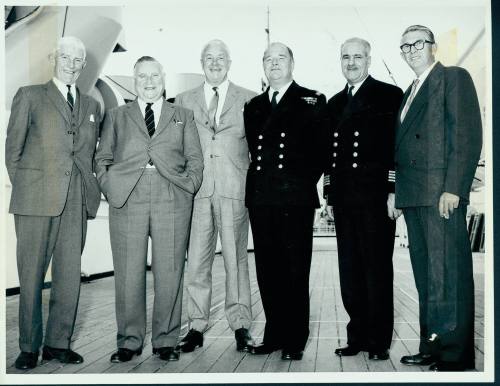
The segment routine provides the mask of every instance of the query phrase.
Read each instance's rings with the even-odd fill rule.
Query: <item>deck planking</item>
[[[152,274],[148,271],[147,290],[147,307],[148,325],[142,355],[134,357],[130,362],[114,364],[109,362],[109,358],[116,349],[116,323],[114,311],[114,278],[110,277],[82,284],[80,301],[72,348],[84,356],[85,362],[80,365],[63,365],[56,361],[43,361],[35,369],[28,371],[19,371],[12,366],[18,352],[17,312],[18,295],[7,297],[6,302],[6,352],[7,374],[110,374],[133,373],[198,373],[339,372],[413,372],[426,371],[427,367],[413,367],[402,365],[399,360],[401,356],[417,353],[419,340],[418,309],[418,294],[415,287],[407,248],[396,245],[394,257],[394,329],[389,361],[371,361],[364,352],[352,357],[338,358],[334,353],[335,348],[346,344],[346,327],[348,316],[343,307],[340,292],[335,238],[316,238],[310,274],[310,336],[302,361],[283,361],[279,351],[266,355],[255,356],[247,353],[240,353],[235,350],[234,332],[230,329],[224,314],[225,282],[223,259],[219,254],[215,260],[213,270],[213,288],[210,323],[204,337],[204,345],[191,353],[182,353],[179,362],[164,362],[152,353],[150,324],[154,297]],[[474,276],[476,288],[475,342],[477,371],[482,371],[484,364],[484,254],[474,254]],[[265,319],[255,274],[255,265],[253,253],[249,253],[253,321],[251,331],[256,342],[262,341]],[[181,337],[187,332],[186,301],[184,296]],[[43,290],[44,314],[48,312],[49,290]]]

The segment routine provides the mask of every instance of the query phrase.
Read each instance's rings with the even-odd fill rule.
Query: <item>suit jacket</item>
[[[244,200],[246,176],[249,164],[248,146],[245,134],[243,118],[243,110],[245,103],[258,94],[229,82],[229,85],[224,103],[222,107],[219,123],[214,133],[208,121],[208,114],[203,85],[177,95],[175,103],[193,111],[203,153],[204,163],[203,179],[202,184],[195,198],[203,198],[212,196],[215,190],[222,196],[233,199]]]
[[[439,61],[431,71],[412,102],[403,122],[398,119],[395,148],[396,174],[396,206],[400,208],[405,207],[437,205],[440,195],[444,192],[456,194],[463,200],[468,201],[470,190],[480,155],[482,143],[482,131],[480,111],[474,84],[468,72],[460,67],[444,67]],[[410,94],[410,87],[406,92],[402,106]]]
[[[101,190],[106,196],[109,203],[114,207],[119,208],[124,205],[143,172],[150,158],[160,174],[182,190],[194,195],[201,185],[203,166],[202,154],[199,139],[192,112],[186,109],[164,101],[155,134],[150,138],[137,100],[124,105],[117,107],[109,111],[106,115],[96,155],[96,166],[97,176]]]
[[[251,100],[244,109],[245,128],[251,156],[251,162],[247,176],[246,193],[246,206],[270,205],[275,206],[295,205],[319,207],[319,203],[316,185],[324,169],[327,141],[327,119],[324,107],[326,103],[325,96],[315,91],[300,86],[293,81],[275,109],[272,109],[267,91]]]
[[[65,206],[73,165],[77,166],[82,175],[85,200],[88,217],[95,217],[100,201],[100,194],[96,178],[93,173],[93,163],[100,122],[100,106],[95,100],[88,96],[81,94],[78,90],[73,112],[69,108],[65,99],[52,80],[44,84],[22,87],[17,92],[13,101],[7,132],[5,155],[7,169],[12,185],[12,191],[9,212],[20,215],[43,216],[57,216],[61,214]]]
[[[325,194],[329,205],[340,206],[349,205],[358,206],[370,206],[376,203],[386,203],[388,193],[394,192],[394,139],[397,116],[403,94],[402,90],[397,87],[377,80],[368,76],[354,95],[349,105],[347,98],[348,86],[328,100],[327,109],[330,123],[329,160],[324,176],[329,176],[329,185],[325,186]]]

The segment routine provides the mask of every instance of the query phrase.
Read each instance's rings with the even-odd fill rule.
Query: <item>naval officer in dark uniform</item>
[[[334,216],[338,248],[339,271],[342,300],[350,319],[347,325],[347,346],[334,350],[338,356],[356,355],[361,351],[368,351],[370,360],[385,360],[389,358],[388,350],[391,344],[393,325],[393,269],[392,262],[395,228],[394,218],[401,213],[394,209],[394,164],[393,160],[394,130],[397,114],[402,98],[402,89],[375,79],[368,74],[370,63],[370,44],[363,39],[350,38],[341,45],[341,65],[343,74],[347,81],[345,88],[328,101],[327,109],[330,120],[330,131],[331,161],[325,173],[330,179],[327,196],[328,212]]]
[[[292,51],[282,43],[272,43],[264,53],[263,67],[270,86],[264,93],[252,99],[244,109],[245,128],[251,156],[251,163],[247,174],[246,200],[253,232],[257,277],[266,319],[263,344],[252,348],[252,354],[268,354],[276,350],[282,349],[282,359],[300,360],[309,335],[309,275],[312,251],[312,234],[314,214],[319,203],[316,185],[323,171],[327,126],[324,114],[325,96],[317,92],[300,86],[293,81],[294,60]]]

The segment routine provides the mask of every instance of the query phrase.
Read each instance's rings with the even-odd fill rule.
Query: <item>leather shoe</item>
[[[185,336],[177,346],[176,349],[186,353],[194,351],[198,347],[203,347],[203,334],[196,330],[190,329],[186,336]]]
[[[400,361],[402,364],[409,365],[415,365],[424,366],[433,365],[436,361],[434,357],[430,354],[418,353],[418,354],[406,356],[403,356]]]
[[[369,354],[369,359],[372,360],[388,360],[389,358],[389,354],[388,350],[383,350],[381,351],[370,351]]]
[[[253,343],[253,340],[247,328],[240,328],[236,330],[235,331],[236,347],[237,351],[244,352],[249,352]]]
[[[130,361],[133,358],[134,354],[138,356],[142,354],[142,348],[141,348],[137,350],[133,350],[125,348],[118,348],[118,352],[117,350],[110,358],[111,363],[117,363],[126,362]]]
[[[36,367],[39,353],[37,352],[21,352],[17,358],[15,362],[15,367],[18,369],[23,370],[32,369]]]
[[[263,344],[250,346],[250,353],[254,355],[262,355],[269,354],[275,351],[280,350],[278,349],[280,348],[263,343],[261,343]]]
[[[295,351],[283,350],[282,353],[281,359],[286,360],[302,360],[303,356],[303,351]]]
[[[349,345],[348,346],[340,348],[338,348],[335,350],[335,354],[339,356],[353,356],[358,354],[362,350],[355,346]]]
[[[63,349],[55,348],[47,346],[44,346],[42,355],[42,359],[47,360],[57,359],[60,363],[79,364],[84,361],[82,356],[75,352],[70,349]]]
[[[475,367],[469,367],[464,364],[460,362],[451,362],[437,361],[437,362],[430,366],[429,369],[430,371],[441,372],[443,371],[448,372],[460,372],[464,371],[468,369],[472,369]]]
[[[159,348],[153,348],[153,354],[158,355],[159,355],[160,359],[167,361],[178,361],[179,359],[179,352],[175,351],[174,347],[163,347]]]

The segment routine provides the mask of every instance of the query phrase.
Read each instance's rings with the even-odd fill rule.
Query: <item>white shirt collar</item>
[[[274,89],[274,88],[270,86],[269,89],[268,94],[270,102],[272,100],[272,96],[275,91],[278,91],[279,93],[278,95],[277,93],[276,100],[278,104],[279,102],[290,86],[293,82],[293,78],[292,80],[283,86],[279,89]]]
[[[228,77],[220,85],[216,86],[210,85],[205,79],[204,86],[204,92],[207,110],[209,107],[212,99],[215,93],[212,87],[217,87],[217,91],[219,96],[217,109],[215,118],[216,120],[216,124],[219,125],[220,121],[220,117],[222,112],[222,108],[225,102],[226,96],[228,91],[229,83]]]
[[[158,123],[160,118],[163,102],[164,101],[163,97],[160,97],[157,101],[153,103],[151,107],[153,111],[154,114],[155,126],[158,126]],[[147,104],[148,103],[139,98],[137,98],[140,109],[143,116],[144,118],[145,116],[145,111]]]
[[[419,79],[419,81],[416,87],[415,94],[416,95],[424,82],[434,67],[436,65],[437,61],[435,61],[421,74],[415,79]]]
[[[353,87],[352,92],[353,97],[359,89],[366,80],[367,79],[369,75],[367,75],[363,80],[354,84],[347,84],[348,90],[351,86]]]
[[[67,85],[54,76],[52,80],[57,88],[60,92],[65,100],[67,99],[67,94],[68,90]],[[73,97],[76,102],[76,85],[72,84],[70,89]]]

